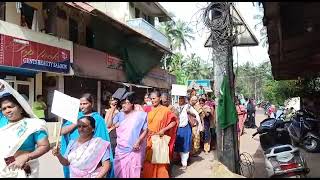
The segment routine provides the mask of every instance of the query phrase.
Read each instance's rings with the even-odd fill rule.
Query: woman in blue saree
[[[93,107],[94,99],[92,95],[88,93],[81,95],[80,102],[80,111],[78,114],[78,119],[83,116],[88,115],[94,118],[95,120],[95,124],[96,124],[94,132],[94,137],[100,137],[104,140],[110,142],[110,138],[106,126],[104,119],[98,112],[93,112]],[[62,134],[60,148],[61,154],[64,154],[70,140],[74,140],[78,138],[80,136],[77,127],[77,125],[72,123],[72,122],[65,120],[64,120],[61,131],[61,136]],[[114,177],[113,154],[111,149],[110,151],[110,159],[111,167],[109,172],[107,176],[107,178],[112,178]],[[63,169],[65,178],[69,178],[70,176],[69,168],[67,166],[63,166]]]

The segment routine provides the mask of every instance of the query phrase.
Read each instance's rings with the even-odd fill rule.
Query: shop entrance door
[[[29,104],[32,105],[32,104],[34,100],[34,93],[33,86],[32,82],[28,81],[16,81],[15,88],[17,91],[27,99]]]
[[[15,76],[10,78],[6,78],[5,80],[18,92],[27,100],[30,106],[31,106],[34,100],[34,79],[32,78],[28,78],[28,81],[24,81],[16,80]]]

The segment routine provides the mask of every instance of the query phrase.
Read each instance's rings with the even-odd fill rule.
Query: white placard
[[[185,85],[172,84],[172,86],[171,95],[182,96],[187,96],[187,91],[188,87]]]
[[[56,90],[55,89],[54,93],[51,111],[54,114],[75,124],[77,123],[78,114],[80,106],[80,100],[76,98],[69,96]]]

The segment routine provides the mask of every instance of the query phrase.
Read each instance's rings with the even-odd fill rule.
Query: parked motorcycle
[[[300,144],[306,151],[311,152],[319,152],[320,150],[320,139],[319,128],[320,120],[316,119],[314,115],[314,114],[304,109],[298,111],[292,116],[291,121],[292,121],[288,128],[288,131],[290,136],[292,140],[293,145],[299,146]]]
[[[306,161],[300,153],[299,149],[291,145],[291,140],[288,132],[284,125],[287,123],[279,119],[271,118],[267,118],[261,122],[259,128],[258,126],[257,132],[252,135],[252,139],[255,135],[259,134],[260,138],[260,144],[264,152],[265,164],[268,177],[306,177],[310,170],[307,166]]]

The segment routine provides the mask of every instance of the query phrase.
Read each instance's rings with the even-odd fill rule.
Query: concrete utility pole
[[[218,123],[216,123],[217,147],[217,153],[215,158],[217,159],[229,168],[229,170],[235,173],[240,173],[239,166],[239,151],[236,125],[231,126],[225,129],[221,129]],[[228,50],[221,52],[218,58],[213,52],[214,66],[215,94],[217,103],[220,96],[220,88],[223,78],[224,72],[228,76],[230,84],[231,94],[233,100],[235,96],[234,81],[233,62],[232,49],[233,45],[231,40],[225,48]],[[231,25],[232,23],[232,18],[230,14],[230,8],[227,8],[228,12]],[[212,36],[212,45],[216,44],[214,36]],[[219,122],[217,114],[217,107],[216,109],[216,122]],[[212,10],[212,18],[215,14]],[[232,27],[229,31],[233,32]]]

